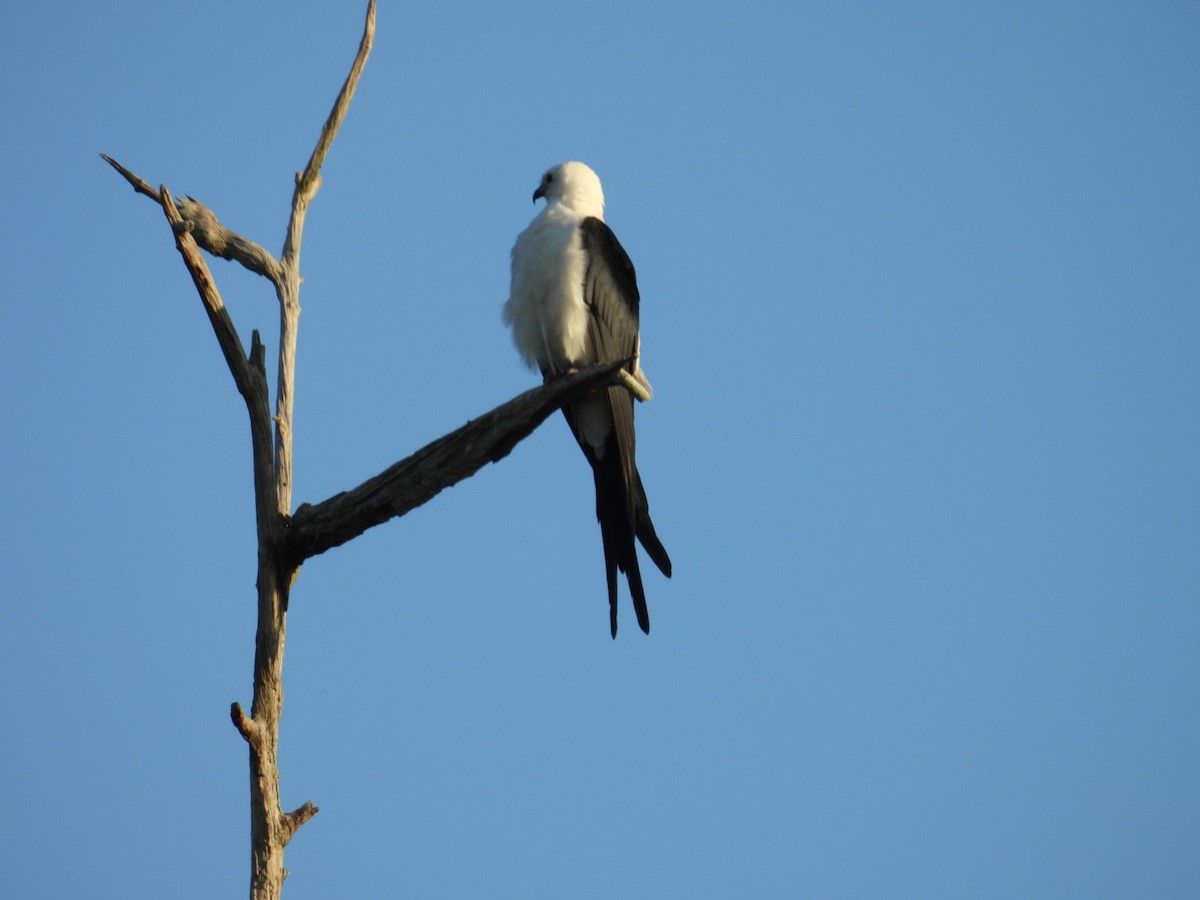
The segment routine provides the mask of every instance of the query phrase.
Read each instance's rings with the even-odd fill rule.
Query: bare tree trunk
[[[251,848],[251,899],[279,898],[286,872],[283,866],[284,848],[297,829],[318,811],[310,802],[290,813],[281,812],[278,767],[278,735],[282,704],[282,673],[288,589],[297,567],[286,562],[283,540],[291,487],[279,477],[281,472],[290,470],[291,442],[282,449],[289,463],[285,471],[278,464],[281,443],[277,436],[290,428],[290,408],[273,420],[268,407],[264,348],[254,331],[250,353],[247,357],[189,226],[169,192],[161,187],[158,197],[176,237],[176,244],[200,294],[237,385],[246,402],[250,419],[258,540],[258,615],[251,714],[247,716],[238,702],[231,705],[232,720],[248,744],[250,764]],[[295,368],[290,364],[280,369],[280,384],[291,384]],[[272,274],[281,281],[288,275],[282,267],[272,267]],[[182,209],[199,206],[193,200]],[[273,423],[277,440],[271,440]],[[205,209],[204,216],[216,221]]]
[[[177,246],[199,292],[237,386],[246,403],[250,418],[258,545],[258,610],[251,712],[248,717],[238,702],[231,705],[231,718],[248,745],[250,769],[251,900],[279,899],[286,874],[283,851],[297,829],[319,811],[311,802],[285,814],[279,800],[278,739],[283,697],[282,672],[289,590],[300,561],[289,563],[283,543],[292,501],[292,419],[294,404],[295,355],[300,307],[300,249],[306,212],[321,183],[319,171],[343,119],[372,45],[375,27],[375,0],[370,0],[358,53],[304,171],[297,176],[282,255],[277,261],[262,247],[227,231],[207,208],[190,198],[177,204],[165,187],[156,191],[106,156],[138,191],[157,197],[176,237]],[[248,358],[199,249],[201,244],[218,255],[235,259],[273,282],[280,307],[280,336],[274,417],[269,412],[264,348],[256,330]]]

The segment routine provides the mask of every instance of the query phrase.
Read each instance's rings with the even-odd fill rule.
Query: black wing
[[[615,638],[617,626],[617,569],[626,574],[640,628],[649,633],[649,618],[634,542],[638,538],[654,562],[669,577],[672,569],[669,557],[656,535],[648,511],[648,504],[635,463],[634,399],[624,387],[606,388],[604,397],[613,425],[601,454],[579,436],[570,406],[563,411],[593,469],[597,499],[597,515],[602,531],[610,608],[610,627]],[[633,263],[609,227],[601,219],[587,218],[581,224],[581,241],[589,262],[585,275],[583,296],[589,311],[589,341],[597,363],[637,358],[640,348],[638,317],[640,300]]]

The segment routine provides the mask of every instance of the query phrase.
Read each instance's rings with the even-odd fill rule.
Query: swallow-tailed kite
[[[579,162],[565,162],[545,172],[532,199],[544,198],[548,203],[518,237],[512,251],[511,293],[502,315],[512,329],[514,341],[524,361],[549,379],[586,366],[627,359],[634,380],[647,384],[640,370],[639,295],[633,263],[603,218],[604,200],[600,180],[592,169]],[[617,569],[626,574],[640,628],[649,633],[649,618],[635,546],[635,536],[657,567],[669,578],[672,562],[655,532],[635,460],[634,399],[626,387],[610,387],[569,404],[563,411],[574,436],[593,469],[596,494],[596,513],[601,528],[605,560],[612,636],[617,633]]]

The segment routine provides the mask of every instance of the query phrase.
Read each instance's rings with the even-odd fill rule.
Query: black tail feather
[[[634,508],[636,536],[651,559],[666,577],[672,577],[672,564],[665,548],[657,536],[649,514],[649,506],[639,474],[635,467],[634,472],[635,500]]]
[[[635,482],[635,503],[632,511],[626,495],[625,481],[618,456],[614,451],[593,462],[597,503],[596,512],[601,528],[609,590],[610,628],[614,638],[617,630],[617,595],[616,570],[626,574],[639,627],[648,635],[650,627],[648,610],[636,551],[635,536],[641,540],[652,560],[665,574],[670,575],[671,563],[650,522],[639,477]],[[637,522],[631,522],[631,514]]]
[[[636,555],[631,543],[630,565],[625,569],[639,626],[644,633],[649,634],[650,628],[648,608],[642,584],[641,577]]]
[[[614,541],[610,539],[608,530],[604,528],[603,520],[601,520],[608,593],[608,598],[610,613],[610,625],[611,635],[615,639],[617,632],[617,614],[618,587],[617,574],[618,566],[614,546]]]
[[[657,536],[649,516],[648,505],[640,477],[632,458],[628,459],[632,477],[627,479],[627,471],[615,427],[600,458],[576,431],[573,407],[564,407],[564,415],[593,469],[596,494],[596,514],[602,533],[610,613],[610,630],[613,637],[617,635],[618,599],[618,571],[626,574],[639,627],[648,635],[650,627],[648,610],[637,555],[636,542],[640,541],[652,561],[669,578],[671,574],[672,565],[666,550]]]
[[[596,513],[602,532],[610,611],[610,629],[614,639],[617,632],[617,570],[626,574],[639,624],[643,631],[649,632],[649,618],[636,555],[633,530],[631,526],[625,494],[624,480],[616,454],[612,453],[593,463],[596,493]]]

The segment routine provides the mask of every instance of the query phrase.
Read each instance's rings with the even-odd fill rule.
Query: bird
[[[599,176],[585,163],[570,161],[551,167],[542,176],[532,200],[547,202],[516,240],[511,253],[511,288],[501,316],[523,361],[549,381],[588,366],[628,359],[629,374],[644,386],[649,386],[640,368],[639,295],[634,265],[604,218],[604,196]],[[638,623],[642,631],[649,634],[649,617],[634,538],[668,579],[673,566],[650,518],[648,502],[635,459],[634,399],[627,387],[617,386],[597,390],[563,407],[564,416],[593,473],[606,571],[611,635],[617,635],[618,570],[626,576]]]

